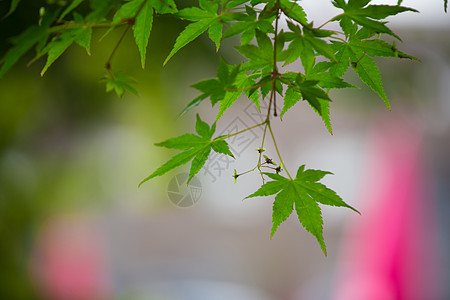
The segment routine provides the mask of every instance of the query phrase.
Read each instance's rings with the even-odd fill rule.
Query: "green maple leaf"
[[[335,88],[356,88],[356,87],[344,81],[343,79],[336,76],[331,72],[321,72],[319,73],[312,73],[306,78],[309,80],[313,80],[318,81],[317,85],[323,88],[328,88],[326,89]]]
[[[240,72],[240,65],[232,66],[226,64],[224,60],[221,58],[217,74],[217,78],[207,79],[191,85],[202,93],[188,104],[186,108],[179,114],[182,115],[199,104],[205,99],[210,98],[211,104],[214,106],[218,102],[226,97],[229,98],[237,99],[242,92],[242,91],[237,89],[237,84],[242,85],[241,80],[237,80],[238,75]],[[243,72],[239,77],[243,77]]]
[[[220,137],[213,139],[212,137],[215,131],[215,122],[211,127],[206,123],[202,121],[198,115],[195,129],[198,135],[192,134],[185,134],[178,137],[172,138],[160,143],[155,144],[158,146],[182,150],[184,151],[174,156],[168,161],[143,180],[139,185],[157,176],[160,176],[177,167],[185,164],[192,160],[188,182],[189,183],[193,176],[198,173],[205,163],[211,151],[211,150],[234,157],[229,148],[227,143]]]
[[[333,5],[344,10],[344,13],[337,16],[332,20],[336,21],[346,17],[350,19],[357,24],[379,33],[385,33],[395,37],[400,40],[400,38],[387,27],[383,21],[379,21],[389,16],[408,11],[417,12],[417,10],[410,8],[397,5],[393,6],[385,5],[367,5],[371,0],[349,0],[347,4],[343,0],[333,1]],[[348,26],[344,26],[344,31],[347,35]],[[346,20],[346,21],[348,25],[348,20]]]
[[[328,95],[324,90],[320,88],[320,81],[307,79],[300,73],[286,73],[279,79],[284,83],[288,85],[285,95],[283,108],[281,114],[281,118],[285,113],[285,112],[298,102],[301,99],[306,100],[317,114],[321,117],[330,133],[332,133],[332,128],[330,119],[329,102],[331,101]]]
[[[331,60],[337,62],[332,46],[323,39],[323,37],[329,37],[330,31],[310,29],[303,27],[303,33],[298,25],[288,22],[288,27],[293,31],[285,34],[290,43],[284,55],[285,62],[284,65],[289,64],[300,58],[306,74],[309,73],[315,64],[315,59],[316,53],[325,57]]]
[[[60,21],[62,19],[74,9],[81,4],[84,0],[73,0],[70,5],[66,7],[66,8],[61,14],[59,17]]]
[[[103,79],[106,83],[106,92],[109,92],[114,90],[119,97],[122,97],[125,91],[128,91],[134,94],[134,95],[138,95],[138,93],[134,87],[131,85],[135,83],[135,81],[134,80],[120,73],[112,74],[108,72]]]
[[[92,28],[88,26],[87,27],[72,29],[68,29],[63,31],[58,35],[52,39],[38,55],[37,58],[42,56],[48,54],[46,63],[41,72],[42,77],[48,69],[74,42],[78,44],[85,49],[88,55],[90,55],[90,45],[92,34]],[[84,18],[80,15],[75,13],[74,16],[76,23],[82,23]]]
[[[281,9],[284,13],[285,15],[294,20],[305,26],[308,22],[307,21],[306,14],[301,6],[294,2],[287,0],[280,0],[279,3]]]
[[[196,7],[193,7],[180,10],[176,15],[180,18],[195,22],[188,25],[180,34],[177,38],[173,48],[163,63],[165,65],[175,53],[199,36],[201,34],[207,30],[212,41],[216,44],[216,48],[219,49],[222,35],[222,29],[221,16],[218,15],[219,4],[215,1],[207,0],[200,0],[199,2],[200,8]]]
[[[236,35],[242,33],[241,38],[241,44],[244,45],[248,44],[252,41],[255,36],[257,29],[265,33],[274,33],[274,30],[272,24],[274,17],[265,17],[260,15],[257,19],[257,15],[254,9],[246,5],[246,13],[236,13],[232,15],[229,21],[237,21],[227,28],[224,34],[223,39],[228,38]]]
[[[272,68],[273,62],[273,47],[272,43],[267,35],[256,28],[255,33],[257,45],[250,44],[238,46],[235,47],[241,54],[250,60],[241,66],[246,70],[255,70],[267,68]]]
[[[380,96],[383,100],[388,108],[390,110],[390,104],[388,99],[384,91],[383,83],[381,78],[381,74],[376,64],[372,58],[368,57],[364,51],[360,48],[357,42],[352,41],[349,43],[350,47],[350,59],[352,68],[362,81]]]
[[[326,248],[323,236],[323,224],[321,210],[318,204],[350,208],[359,214],[358,211],[344,202],[335,192],[319,182],[324,176],[331,173],[326,171],[307,169],[302,164],[298,169],[295,179],[286,178],[277,174],[263,173],[274,180],[266,183],[262,186],[254,193],[244,199],[260,196],[267,196],[277,194],[273,205],[271,239],[272,238],[280,224],[286,220],[291,214],[295,208],[298,218],[303,227],[315,237],[326,256]]]
[[[321,99],[326,101],[330,101],[330,99],[327,93],[321,89],[318,85],[318,81],[316,80],[306,80],[293,86],[295,87],[294,88],[302,94],[304,101],[305,99],[308,103],[319,111],[320,111],[321,102],[318,100]]]
[[[358,27],[352,20],[352,19],[347,16],[344,15],[340,17],[339,24],[346,36],[346,37],[354,35],[358,29]]]
[[[248,78],[245,72],[239,72],[236,77],[236,79],[234,82],[234,88],[229,91],[226,92],[224,98],[220,100],[220,106],[218,114],[216,118],[216,121],[220,119],[223,114],[239,97],[242,93],[243,88],[248,84]],[[254,101],[253,97],[251,99]]]
[[[54,11],[50,11],[45,14],[40,25],[33,25],[28,28],[22,33],[18,36],[11,39],[13,45],[0,60],[0,78],[3,77],[6,72],[24,55],[33,47],[36,45],[36,51],[39,52],[48,38],[48,29],[56,16],[58,12]]]
[[[212,105],[214,105],[225,97],[227,89],[236,89],[235,83],[240,70],[240,65],[233,66],[229,65],[221,58],[217,74],[217,78],[201,81],[193,85],[192,86],[202,92],[203,92],[205,98],[209,97]]]
[[[248,0],[226,0],[224,1],[222,0],[222,5],[223,3],[224,7],[228,9],[237,7],[243,4],[248,2]]]
[[[352,53],[352,52],[348,43],[345,43],[333,41],[332,46],[333,48],[336,52],[335,56],[338,62],[338,63],[332,66],[331,65],[330,71],[338,77],[342,77],[346,72],[349,67],[350,63],[350,57]]]
[[[289,86],[288,86],[285,93],[284,98],[284,103],[280,117],[282,119],[284,115],[287,111],[289,109],[293,106],[299,101],[301,100],[302,96],[302,94],[296,91],[293,87]]]
[[[382,81],[380,72],[376,64],[372,59],[367,56],[364,56],[356,62],[352,63],[352,67],[357,74],[363,82],[379,95],[384,101],[389,110],[390,108],[390,104],[388,99],[384,91],[383,83]],[[351,56],[355,59],[356,59],[356,56]]]
[[[146,54],[149,39],[152,27],[154,10],[160,13],[173,13],[177,11],[173,0],[167,0],[163,1],[159,0],[132,0],[122,5],[113,16],[113,26],[105,35],[114,28],[114,26],[131,19],[135,18],[134,23],[132,27],[133,33],[137,47],[138,47],[141,59],[141,65],[143,69],[145,68]]]
[[[285,53],[285,61],[284,65],[290,64],[295,61],[300,57],[302,64],[306,74],[311,70],[315,63],[315,55],[313,46],[305,39],[299,26],[288,22],[288,25],[292,32],[286,34],[287,39],[290,43]]]
[[[336,60],[333,49],[332,49],[331,45],[321,38],[321,36],[316,36],[321,33],[321,31],[313,30],[309,30],[306,28],[304,28],[304,37],[308,43],[312,46],[317,53],[331,60],[332,61],[336,61]]]
[[[150,34],[152,28],[153,20],[153,8],[150,1],[146,1],[136,18],[135,23],[133,26],[133,32],[135,39],[137,45],[140,53],[141,59],[141,65],[143,69],[145,68],[146,52]]]
[[[329,62],[318,62],[313,68],[309,74],[306,78],[308,80],[317,80],[320,87],[328,89],[335,88],[358,88],[346,82],[341,78],[335,75],[333,72],[329,71],[330,68],[336,64]]]
[[[361,80],[381,97],[390,110],[390,103],[384,91],[383,83],[381,77],[380,72],[375,62],[371,58],[367,56],[364,50],[361,46],[361,41],[353,40],[347,43],[339,42],[333,42],[333,46],[337,51],[336,56],[340,64],[331,67],[330,71],[334,73],[338,76],[342,76],[348,68],[351,63],[353,69]]]
[[[361,53],[363,52],[367,55],[377,57],[390,57],[407,58],[413,60],[419,61],[419,59],[415,57],[411,56],[400,51],[396,48],[395,44],[392,45],[382,40],[378,39],[370,39],[368,40],[364,40],[359,43],[352,43],[352,47],[356,49],[356,48],[360,48],[359,52]]]
[[[241,65],[234,65],[234,66],[226,64],[222,58],[218,69],[217,78],[204,80],[191,85],[202,93],[187,105],[180,115],[182,115],[194,107],[200,104],[205,99],[210,98],[212,106],[219,102],[220,104],[219,112],[217,116],[216,121],[220,119],[223,114],[238,98],[242,93],[244,91],[251,101],[252,100],[259,109],[259,104],[258,93],[252,93],[249,87],[253,86],[255,83],[245,72],[241,70]]]
[[[121,0],[91,0],[90,2],[90,6],[92,10],[86,17],[86,21],[91,22],[99,22],[104,21],[106,17],[109,13],[110,11],[119,7],[120,7]]]

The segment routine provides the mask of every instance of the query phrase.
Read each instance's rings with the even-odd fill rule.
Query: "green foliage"
[[[44,16],[40,26],[36,25],[31,26],[18,36],[12,39],[13,46],[9,49],[5,55],[0,59],[0,78],[23,56],[34,46],[36,45],[36,51],[40,51],[43,46],[43,42],[47,41],[48,35],[48,30],[53,20],[56,16],[55,12],[51,13],[46,13]]]
[[[277,194],[273,206],[271,238],[274,235],[279,225],[287,219],[295,208],[299,220],[305,229],[316,237],[316,238],[326,256],[326,248],[323,236],[323,225],[320,207],[317,203],[334,206],[347,207],[359,213],[359,212],[344,202],[336,193],[317,181],[321,180],[324,176],[332,173],[324,171],[305,169],[304,164],[298,168],[296,177],[294,179],[286,178],[280,175],[271,173],[262,173],[274,180],[266,183],[254,193],[246,197],[245,199],[260,196],[267,196]]]
[[[65,9],[58,18],[61,19],[61,20],[77,7],[84,1],[82,0],[73,0],[71,4],[65,8]]]
[[[64,31],[59,35],[55,36],[39,54],[39,57],[43,55],[48,54],[47,61],[41,73],[42,77],[47,70],[60,55],[64,53],[69,46],[74,42],[78,44],[85,49],[90,56],[90,44],[92,33],[92,27],[81,27],[83,28],[69,29]],[[81,15],[75,14],[75,20],[80,23],[83,23],[83,19]]]
[[[121,73],[111,74],[113,73],[106,73],[105,77],[102,80],[106,82],[106,92],[109,92],[114,90],[119,97],[123,97],[122,96],[126,90],[136,95],[138,95],[138,93],[136,89],[131,85],[134,84],[134,80],[126,76]]]
[[[175,43],[174,47],[165,60],[164,63],[165,65],[171,57],[183,47],[207,30],[211,39],[216,45],[217,51],[219,48],[222,35],[222,21],[221,17],[218,13],[219,5],[218,1],[199,0],[200,8],[195,7],[183,9],[176,14],[179,18],[195,22],[188,25],[183,32],[181,32]]]
[[[145,68],[146,52],[151,30],[152,28],[154,10],[160,13],[173,13],[177,11],[173,0],[162,2],[158,0],[131,0],[120,7],[113,16],[113,24],[127,23],[132,26],[135,41],[140,53],[141,59],[141,65],[143,69]]]
[[[354,0],[356,1],[349,0],[347,4],[343,1],[333,1],[333,5],[344,10],[342,14],[335,17],[333,20],[340,20],[344,19],[348,20],[349,19],[355,23],[369,30],[379,33],[385,33],[401,39],[387,27],[384,22],[378,21],[392,15],[407,11],[412,11],[417,12],[417,10],[410,8],[398,6],[380,5],[367,5],[371,0]]]
[[[205,163],[211,151],[211,150],[234,157],[229,148],[227,143],[223,139],[223,137],[218,137],[212,140],[212,137],[216,129],[216,124],[214,123],[211,127],[206,123],[202,121],[198,115],[195,129],[198,135],[192,134],[185,134],[178,137],[167,140],[155,145],[170,148],[183,150],[185,151],[176,155],[171,159],[156,170],[141,182],[140,185],[145,182],[157,176],[160,176],[177,167],[185,164],[192,160],[188,181],[189,182],[201,169]]]
[[[295,178],[291,177],[282,158],[271,124],[271,116],[278,117],[277,100],[283,102],[280,119],[300,100],[306,101],[323,121],[328,131],[332,133],[330,112],[333,89],[356,88],[343,80],[344,74],[350,69],[390,107],[389,101],[384,89],[380,71],[373,57],[387,57],[414,60],[418,59],[400,51],[395,44],[382,39],[387,35],[401,40],[387,25],[385,18],[407,12],[418,12],[414,9],[398,5],[372,5],[370,0],[334,0],[330,2],[342,12],[320,26],[315,26],[313,21],[308,19],[300,1],[288,0],[199,0],[197,6],[177,10],[174,0],[89,0],[90,9],[83,15],[77,10],[83,1],[75,0],[58,9],[46,8],[38,23],[11,40],[12,45],[0,60],[0,78],[25,54],[34,49],[35,55],[34,61],[46,55],[47,59],[40,75],[45,73],[69,47],[75,43],[86,49],[89,55],[93,29],[107,28],[105,35],[114,30],[121,30],[122,34],[106,60],[104,81],[108,92],[114,90],[119,97],[126,91],[137,94],[129,77],[113,70],[113,59],[126,34],[131,31],[138,49],[142,68],[145,64],[149,39],[156,14],[166,14],[190,22],[179,34],[172,49],[165,59],[164,65],[182,48],[205,32],[214,44],[217,52],[225,39],[240,35],[240,44],[234,47],[242,56],[241,64],[231,65],[220,59],[216,78],[206,79],[191,85],[201,93],[188,104],[181,114],[185,114],[208,98],[212,105],[219,104],[219,111],[215,122],[211,127],[197,116],[195,134],[188,133],[162,142],[156,145],[181,151],[143,180],[140,184],[191,161],[189,180],[202,169],[212,150],[233,157],[225,139],[260,126],[265,128],[258,154],[258,160],[254,168],[241,173],[234,171],[233,179],[256,170],[262,178],[268,177],[273,180],[265,183],[249,197],[276,195],[273,207],[272,237],[278,227],[295,209],[302,226],[316,238],[325,254],[326,250],[323,235],[323,223],[319,204],[347,207],[357,211],[348,205],[334,191],[317,182],[330,172],[315,170],[307,170],[301,165]],[[268,103],[264,122],[232,134],[213,138],[217,123],[224,114],[243,95],[250,99],[260,111],[260,100]],[[278,165],[270,158],[262,153],[269,134],[277,154]],[[338,22],[340,30],[325,29],[330,22]],[[8,15],[13,13],[20,1],[12,0]],[[287,29],[280,30],[279,19],[287,20]],[[302,68],[291,70],[289,64],[300,63]],[[448,1],[444,0],[444,8],[446,12]]]
[[[4,17],[5,18],[12,14],[16,9],[20,1],[21,0],[11,0],[11,3],[10,8],[8,12]]]

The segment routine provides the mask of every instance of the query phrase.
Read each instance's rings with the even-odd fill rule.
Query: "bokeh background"
[[[140,70],[137,50],[130,33],[120,47],[112,67],[136,78],[139,95],[125,94],[121,99],[103,90],[103,66],[120,35],[120,29],[99,42],[103,32],[95,30],[90,57],[79,46],[72,46],[41,79],[42,60],[26,67],[32,56],[24,58],[0,80],[0,299],[98,300],[103,299],[216,300],[269,300],[450,299],[450,221],[450,90],[450,16],[444,13],[442,1],[404,0],[403,5],[416,8],[422,13],[393,17],[390,27],[404,39],[398,48],[422,61],[377,59],[392,108],[389,112],[380,98],[361,84],[352,72],[346,74],[348,81],[363,88],[333,92],[332,115],[334,135],[329,134],[318,116],[304,103],[299,103],[280,121],[273,122],[283,156],[290,169],[303,164],[310,168],[332,171],[335,175],[325,177],[324,182],[360,211],[361,215],[340,208],[324,208],[324,233],[329,255],[323,255],[314,238],[303,230],[294,215],[281,225],[274,239],[270,239],[272,197],[241,200],[257,189],[260,180],[257,174],[242,176],[235,185],[232,178],[233,170],[244,171],[254,165],[262,131],[256,129],[229,141],[237,161],[226,160],[223,156],[213,156],[197,177],[199,182],[195,192],[169,182],[188,169],[178,168],[137,188],[139,182],[176,152],[156,147],[154,143],[193,130],[196,113],[211,124],[218,110],[206,102],[180,118],[177,114],[198,94],[188,85],[214,76],[219,62],[212,42],[203,36],[184,48],[163,68],[162,63],[186,23],[166,16],[156,17],[150,39],[146,70]],[[0,22],[0,56],[9,47],[9,39],[37,20],[39,9],[45,2],[23,0],[14,14]],[[260,116],[249,100],[241,98],[218,124],[217,133],[232,132],[257,123]],[[324,22],[336,12],[327,0],[303,0],[302,5],[317,25]],[[177,208],[169,199],[170,192],[183,195],[191,192],[197,203],[189,208]],[[235,63],[240,61],[231,39],[218,53],[229,62]],[[3,16],[9,8],[9,1],[0,1],[0,11]],[[195,1],[178,1],[178,7],[191,6]],[[371,1],[396,5],[396,1]],[[276,157],[268,144],[268,155]]]

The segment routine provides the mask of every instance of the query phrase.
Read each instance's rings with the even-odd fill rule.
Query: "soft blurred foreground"
[[[214,75],[218,62],[213,45],[205,36],[184,49],[163,70],[162,62],[184,24],[159,16],[152,31],[146,72],[139,70],[139,58],[131,36],[127,36],[114,61],[115,68],[133,76],[138,82],[139,97],[127,94],[121,99],[105,92],[102,83],[103,65],[121,32],[97,43],[103,32],[96,32],[90,58],[76,46],[57,61],[43,79],[39,77],[42,60],[26,68],[26,59],[0,80],[0,299],[99,300],[105,299],[191,300],[361,300],[450,300],[450,222],[448,216],[450,209],[450,54],[449,26],[422,27],[398,24],[394,28],[405,41],[398,48],[422,61],[379,60],[386,91],[393,107],[390,112],[375,94],[366,89],[343,91],[332,95],[332,120],[335,135],[329,134],[318,116],[304,103],[299,103],[280,121],[272,121],[287,166],[302,166],[334,172],[322,181],[362,214],[345,209],[324,207],[324,234],[329,256],[324,257],[313,236],[305,232],[294,215],[281,225],[273,239],[269,239],[273,197],[241,200],[258,188],[261,180],[256,173],[243,176],[233,183],[233,169],[243,171],[254,166],[263,131],[258,128],[229,140],[236,162],[217,155],[211,157],[193,185],[186,187],[183,167],[137,187],[139,182],[176,152],[156,147],[154,143],[193,130],[196,113],[212,124],[218,111],[206,102],[179,119],[178,114],[196,94],[188,85]],[[260,115],[251,102],[242,97],[217,125],[217,134],[233,132],[259,122]],[[230,45],[219,52],[226,60],[237,60],[235,50]],[[347,81],[360,86],[357,78],[349,72]],[[18,19],[4,22],[8,27],[20,23]],[[266,147],[269,156],[276,156],[270,144]],[[441,3],[434,3],[436,10],[442,10]]]

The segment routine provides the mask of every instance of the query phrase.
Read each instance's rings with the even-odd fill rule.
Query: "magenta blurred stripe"
[[[425,171],[423,156],[423,136],[421,129],[404,119],[392,118],[392,116],[378,120],[370,135],[368,145],[368,162],[363,173],[366,177],[362,183],[361,202],[357,207],[362,212],[362,216],[352,216],[345,232],[333,296],[333,300],[410,300],[439,299],[439,276],[436,258],[438,252],[435,233],[436,226],[433,211],[435,203],[427,183],[429,179]]]

